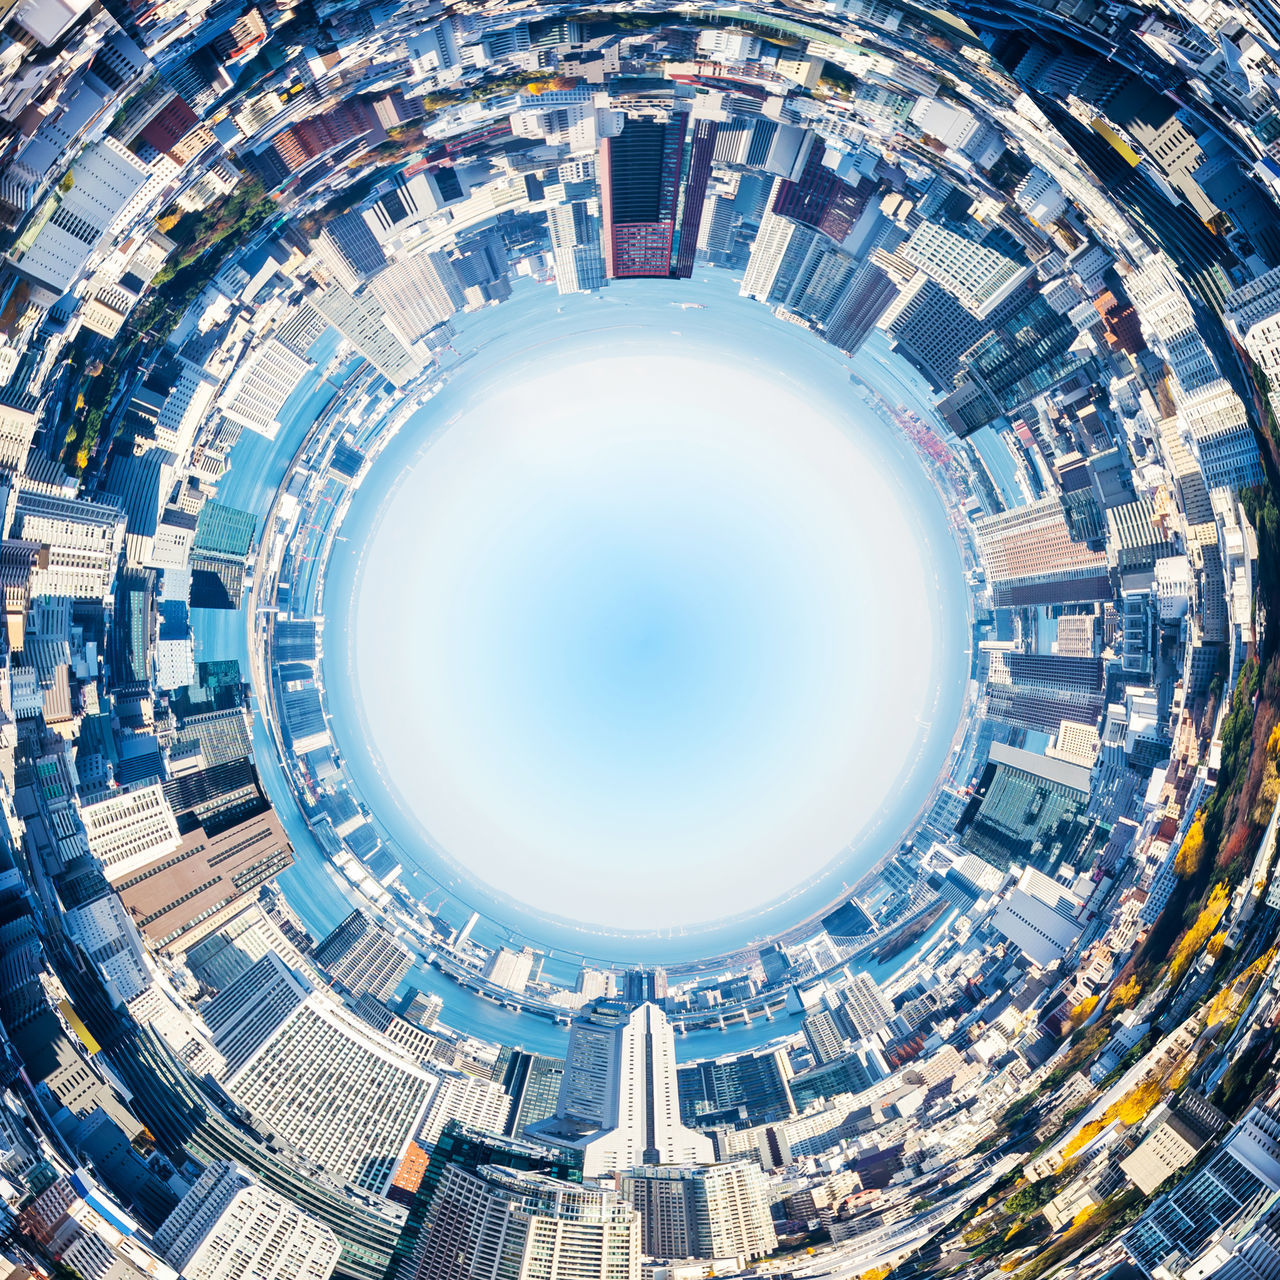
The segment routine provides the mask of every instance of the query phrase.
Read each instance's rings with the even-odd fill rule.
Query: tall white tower
[[[649,1164],[709,1163],[714,1159],[710,1138],[684,1127],[680,1118],[673,1030],[661,1008],[649,1002],[632,1009],[613,1001],[596,1001],[573,1022],[556,1115],[529,1128],[526,1136],[581,1153],[584,1177]]]

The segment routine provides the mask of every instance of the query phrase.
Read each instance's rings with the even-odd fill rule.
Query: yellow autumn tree
[[[1175,858],[1175,872],[1181,879],[1189,879],[1195,876],[1202,865],[1204,854],[1204,826],[1202,818],[1197,816],[1190,826]]]
[[[1179,981],[1194,960],[1200,953],[1214,933],[1230,901],[1230,892],[1224,882],[1219,882],[1214,888],[1196,920],[1179,943],[1170,966],[1170,977],[1175,983]]]
[[[1280,752],[1280,724],[1277,724],[1272,730],[1269,736],[1266,750],[1269,757],[1274,760]]]
[[[1228,934],[1224,931],[1219,931],[1212,936],[1206,945],[1209,954],[1216,960],[1221,954],[1226,944]]]
[[[1095,1009],[1099,1000],[1099,996],[1091,996],[1086,998],[1073,1008],[1070,1014],[1069,1019],[1072,1028],[1077,1028],[1085,1022]]]
[[[1130,1008],[1135,1004],[1141,995],[1142,987],[1139,979],[1133,975],[1128,981],[1114,988],[1107,1005],[1107,1009],[1124,1008]]]
[[[1162,1086],[1158,1080],[1152,1079],[1137,1085],[1115,1102],[1108,1106],[1101,1117],[1084,1125],[1067,1144],[1062,1151],[1062,1160],[1065,1164],[1093,1140],[1110,1124],[1118,1120],[1130,1127],[1146,1116],[1162,1097]]]

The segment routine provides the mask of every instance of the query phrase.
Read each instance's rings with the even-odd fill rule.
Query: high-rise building
[[[87,147],[76,159],[74,183],[20,257],[20,269],[57,293],[63,293],[76,279],[105,235],[128,221],[138,193],[151,174],[147,166],[115,138],[107,137]]]
[[[404,944],[360,909],[355,909],[318,944],[313,953],[313,960],[337,982],[356,995],[368,992],[381,999],[389,999],[413,963],[413,954]]]
[[[917,266],[978,318],[983,318],[1033,274],[1033,269],[937,223],[923,222],[897,251],[905,259]]]
[[[368,278],[386,266],[386,256],[363,216],[358,212],[349,209],[327,223],[314,242],[314,250],[333,279],[344,288],[353,292]]]
[[[396,387],[403,387],[424,367],[423,361],[408,349],[408,344],[413,339],[407,334],[403,337],[393,328],[386,310],[371,285],[372,298],[366,294],[356,297],[337,284],[331,284],[309,296],[312,306],[341,332],[374,367]]]
[[[238,1280],[249,1275],[259,1280],[327,1280],[337,1265],[341,1247],[334,1233],[290,1202],[266,1188],[227,1161],[217,1161],[209,1165],[155,1234],[155,1243],[164,1256],[188,1280]]]
[[[496,985],[518,992],[524,991],[532,973],[535,959],[534,953],[530,947],[526,946],[518,952],[505,947],[496,948],[489,957],[484,967],[483,975]]]
[[[727,1055],[680,1066],[678,1077],[682,1119],[694,1124],[699,1116],[735,1112],[754,1125],[794,1115],[795,1108],[788,1084],[793,1074],[786,1050],[776,1047],[737,1055]]]
[[[874,188],[874,184],[862,178],[856,186],[843,181],[825,162],[827,147],[815,136],[800,174],[795,180],[782,180],[775,186],[772,204],[773,212],[820,231],[837,243],[843,241],[859,218]]]
[[[644,1253],[654,1258],[741,1258],[749,1261],[772,1252],[778,1243],[770,1212],[767,1179],[760,1165],[754,1162],[737,1162],[706,1166],[669,1166],[637,1168],[622,1178],[622,1195],[640,1212]]]
[[[465,304],[463,289],[453,266],[443,253],[427,252],[397,259],[377,272],[370,281],[369,292],[398,331],[411,341],[423,338],[460,311]]]
[[[715,144],[717,123],[701,118],[690,123],[686,115],[676,112],[666,119],[628,117],[618,135],[602,139],[599,164],[605,265],[609,277],[686,277],[691,274],[697,249],[698,233]]]
[[[567,201],[548,210],[548,224],[558,292],[564,294],[600,288],[606,283],[605,264],[601,244],[601,230],[598,196]]]
[[[522,1049],[503,1047],[498,1060],[503,1088],[511,1101],[502,1132],[515,1137],[523,1137],[526,1127],[554,1116],[564,1075],[565,1060],[526,1052]]]
[[[1072,538],[1061,504],[1053,497],[978,520],[974,524],[996,606],[1011,606],[1104,600],[1111,598],[1112,592],[1106,554]]]
[[[652,1163],[708,1162],[713,1156],[710,1140],[684,1126],[680,1118],[673,1031],[660,1007],[648,1002],[631,1009],[622,1003],[599,1001],[583,1010],[572,1024],[563,1082],[555,1116],[528,1129],[530,1137],[581,1154],[585,1176]]]
[[[471,1173],[451,1164],[445,1170],[434,1199],[430,1222],[414,1273],[415,1280],[640,1280],[640,1215],[614,1192],[559,1181],[538,1173],[522,1172],[488,1166]]]
[[[32,491],[19,493],[11,534],[14,539],[42,543],[48,548],[47,561],[34,568],[30,582],[31,595],[108,601],[127,534],[127,516],[117,500],[70,499]]]
[[[273,335],[258,344],[237,366],[218,402],[220,410],[228,420],[273,440],[280,427],[279,413],[310,367],[309,362]]]
[[[1176,1254],[1184,1259],[1197,1257],[1206,1244],[1260,1196],[1280,1190],[1280,1119],[1268,1108],[1253,1107],[1209,1160],[1166,1195],[1157,1198],[1121,1240],[1133,1260],[1149,1275],[1167,1259]]]
[[[1028,654],[993,648],[988,654],[987,707],[989,716],[1018,727],[1047,733],[1056,732],[1063,719],[1088,724],[1096,723],[1105,708],[1103,660],[1054,654]]]
[[[418,1266],[427,1245],[426,1232],[436,1191],[449,1167],[471,1172],[487,1166],[540,1173],[565,1182],[581,1182],[581,1172],[574,1161],[548,1148],[525,1141],[479,1131],[451,1120],[444,1128],[433,1148],[410,1205],[404,1226],[395,1245],[392,1262],[387,1272],[387,1280],[418,1280]]]
[[[845,1051],[844,1037],[831,1010],[819,1009],[803,1018],[801,1030],[806,1042],[818,1063],[827,1063],[841,1056]]]
[[[904,282],[897,298],[891,301],[877,323],[887,333],[896,351],[923,374],[937,390],[949,390],[954,384],[962,356],[985,333],[985,326],[924,272],[917,272]]]
[[[222,1083],[230,1095],[253,1115],[256,1125],[327,1170],[332,1176],[373,1192],[384,1192],[425,1118],[435,1078],[325,992],[312,990],[306,981],[290,972],[273,952],[268,954],[210,1002],[203,1013],[215,1044],[228,1062]]]
[[[855,973],[840,994],[842,1012],[849,1022],[856,1038],[869,1039],[885,1028],[894,1015],[894,1004],[885,995],[875,980],[865,973]]]
[[[855,271],[847,287],[825,323],[825,336],[832,345],[849,354],[855,354],[885,312],[898,295],[897,287],[887,273],[873,263],[863,262]]]
[[[469,1128],[496,1133],[501,1131],[510,1109],[511,1099],[497,1081],[467,1074],[461,1071],[445,1069],[435,1071],[436,1084],[426,1116],[417,1134],[418,1141],[427,1147],[433,1146],[448,1123],[455,1121]]]
[[[159,782],[132,788],[123,788],[103,799],[82,807],[81,816],[85,826],[90,850],[102,865],[107,876],[113,880],[126,876],[130,871],[171,854],[182,843],[177,823]]]

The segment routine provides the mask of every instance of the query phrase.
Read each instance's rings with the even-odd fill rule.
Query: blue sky
[[[877,825],[925,789],[953,732],[966,655],[955,650],[957,604],[956,564],[935,564],[943,515],[927,483],[849,387],[847,369],[810,336],[769,321],[770,349],[760,348],[761,307],[737,299],[698,313],[671,308],[674,290],[698,297],[696,282],[615,293],[614,300],[541,298],[540,324],[503,332],[460,372],[367,480],[344,530],[359,546],[348,662],[362,725],[383,783],[433,858],[541,915],[623,930],[678,929],[757,912],[841,871]],[[344,723],[329,680],[348,758],[355,727]]]

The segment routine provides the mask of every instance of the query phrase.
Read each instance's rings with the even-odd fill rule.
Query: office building
[[[1105,704],[1103,663],[1100,658],[1071,656],[1058,654],[1030,654],[994,647],[988,653],[988,678],[985,689],[988,715],[1009,724],[1046,733],[1056,732],[1064,719],[1094,725],[1101,717]]]
[[[82,807],[81,816],[87,834],[90,852],[98,859],[110,880],[120,880],[138,868],[165,858],[180,846],[181,838],[176,819],[159,782],[131,788],[124,788],[105,798]]]
[[[558,1181],[541,1174],[485,1166],[472,1173],[450,1164],[439,1183],[420,1255],[415,1260],[414,1280],[640,1280],[641,1234],[639,1214],[615,1193]]]
[[[831,1010],[822,1009],[810,1014],[803,1019],[801,1028],[804,1039],[815,1059],[820,1064],[830,1062],[842,1056],[846,1049],[844,1037]]]
[[[550,1149],[529,1142],[479,1131],[451,1121],[444,1128],[430,1154],[424,1171],[409,1206],[407,1217],[394,1249],[392,1262],[387,1272],[387,1280],[417,1280],[419,1261],[427,1246],[426,1232],[436,1192],[447,1169],[452,1168],[473,1173],[486,1166],[539,1173],[564,1182],[581,1182],[581,1172],[575,1162]]]
[[[117,502],[80,497],[74,500],[28,490],[18,494],[11,537],[47,546],[48,558],[33,570],[30,581],[31,595],[109,601],[126,536],[127,516]]]
[[[416,1136],[418,1143],[429,1149],[436,1143],[447,1124],[453,1120],[470,1129],[496,1133],[502,1132],[512,1101],[499,1082],[454,1070],[442,1069],[434,1072],[436,1084],[426,1116]]]
[[[275,336],[269,336],[258,344],[237,366],[218,402],[221,412],[230,421],[273,440],[280,427],[279,413],[311,366],[309,362]]]
[[[1090,769],[994,742],[990,750],[988,762],[959,823],[961,846],[998,870],[1006,870],[1014,861],[1023,866],[1038,865],[1051,859],[1071,861],[1089,833],[1087,810],[1090,791]]]
[[[151,175],[148,167],[116,139],[107,137],[86,148],[76,160],[74,184],[62,195],[51,217],[46,221],[19,260],[23,271],[57,294],[64,293],[84,270],[96,248],[113,230],[128,223],[135,197]]]
[[[483,971],[485,977],[494,984],[518,993],[525,990],[534,966],[535,956],[531,948],[527,946],[518,952],[505,947],[499,947],[492,952],[485,964]]]
[[[619,134],[601,139],[599,162],[603,249],[607,275],[612,278],[651,277],[687,277],[692,273],[699,228],[714,151],[717,123],[707,119],[690,120],[678,111],[667,118],[627,117]]]
[[[405,945],[361,910],[356,908],[318,944],[313,953],[313,961],[326,971],[334,981],[356,995],[368,992],[383,1000],[390,999],[413,963],[413,955]]]
[[[408,343],[414,339],[408,333],[403,336],[393,327],[386,309],[372,285],[368,295],[355,296],[337,284],[331,284],[309,296],[310,304],[347,338],[372,365],[397,388],[404,386],[424,368],[424,361],[409,350]],[[404,305],[409,306],[410,299],[406,296]],[[403,263],[397,265],[407,270]]]
[[[562,1087],[555,1116],[528,1129],[530,1138],[581,1154],[585,1176],[654,1163],[695,1163],[711,1160],[710,1140],[684,1126],[680,1118],[673,1031],[663,1011],[650,1002],[631,1009],[620,1003],[599,1001],[583,1010],[572,1024]]]
[[[395,330],[410,342],[424,338],[464,308],[466,298],[454,267],[443,253],[429,252],[400,258],[381,269],[370,280],[368,291]]]
[[[633,1170],[622,1178],[621,1193],[641,1215],[643,1253],[654,1258],[732,1258],[750,1261],[772,1252],[778,1243],[770,1212],[767,1177],[756,1162],[737,1162],[699,1167],[677,1166],[647,1167]]]
[[[869,1039],[885,1028],[894,1015],[894,1006],[870,975],[856,972],[840,993],[841,1010],[857,1039]]]
[[[700,1117],[733,1113],[754,1124],[775,1120],[794,1114],[795,1108],[789,1085],[793,1074],[786,1050],[777,1047],[736,1055],[726,1055],[681,1066],[677,1071],[682,1117],[687,1125],[698,1123]]]
[[[1034,273],[1032,268],[1023,266],[995,250],[959,234],[937,223],[923,222],[897,251],[905,260],[917,266],[977,318],[982,319]]]
[[[607,280],[601,241],[600,205],[598,197],[567,200],[548,211],[548,224],[558,292],[564,294],[602,288]]]
[[[1125,1173],[1146,1196],[1150,1196],[1173,1175],[1190,1164],[1210,1140],[1227,1125],[1226,1117],[1198,1094],[1185,1088],[1175,1097],[1161,1103],[1144,1121],[1146,1135],[1136,1148],[1119,1163]]]
[[[1273,268],[1227,295],[1223,320],[1254,363],[1268,378],[1272,386],[1280,385],[1280,268]]]
[[[888,335],[896,351],[921,372],[937,390],[951,390],[960,369],[961,358],[986,332],[985,325],[962,307],[949,293],[922,271],[916,271],[901,284],[898,296],[890,302],[877,323]]]
[[[1219,1233],[1260,1197],[1280,1190],[1280,1119],[1266,1107],[1254,1107],[1249,1111],[1214,1155],[1198,1170],[1153,1203],[1121,1240],[1131,1258],[1149,1275],[1169,1257],[1194,1258]]]
[[[1052,497],[975,521],[975,530],[996,606],[1018,606],[1073,602],[1088,602],[1111,599],[1112,591],[1105,551],[1091,549],[1086,543],[1074,541],[1060,503]]]
[[[210,1164],[155,1234],[155,1245],[186,1280],[240,1280],[251,1275],[257,1280],[327,1280],[337,1265],[341,1246],[332,1231],[288,1201],[260,1184],[226,1160]]]
[[[427,1114],[435,1079],[334,999],[291,972],[274,953],[269,953],[206,1006],[204,1017],[218,1049],[228,1062],[222,1083],[232,1097],[252,1114],[256,1126],[292,1147],[337,1178],[374,1193],[384,1193]]]
[[[564,1060],[505,1046],[500,1052],[497,1066],[503,1089],[510,1099],[507,1115],[502,1128],[503,1133],[517,1138],[522,1137],[527,1127],[547,1119],[555,1114],[564,1075]]]
[[[855,354],[898,295],[898,288],[890,277],[874,263],[864,262],[856,268],[844,292],[833,307],[825,324],[825,336],[828,342],[848,354]]]
[[[365,280],[383,268],[387,261],[382,249],[360,212],[349,210],[330,220],[316,238],[313,248],[333,280],[348,291],[355,292]]]
[[[802,1111],[815,1101],[831,1098],[843,1093],[858,1094],[890,1075],[890,1067],[879,1047],[872,1043],[860,1042],[836,1059],[816,1066],[795,1076],[791,1082],[791,1091],[797,1108]]]
[[[293,849],[249,759],[243,759],[169,778],[162,786],[163,796],[176,821],[182,841],[166,853],[133,856],[125,867],[112,866],[107,875],[140,930],[154,946],[180,954],[233,917],[261,888],[293,863]]]
[[[1079,937],[1083,924],[1076,918],[1082,901],[1053,880],[1032,868],[1027,868],[1014,888],[1001,900],[992,917],[992,927],[1017,946],[1030,961],[1044,969],[1063,957]]]

